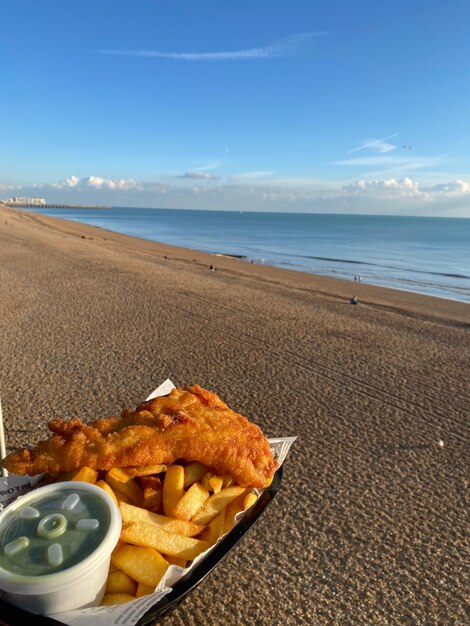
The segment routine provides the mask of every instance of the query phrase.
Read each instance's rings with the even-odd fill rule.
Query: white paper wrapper
[[[77,610],[59,613],[52,615],[55,619],[71,626],[122,626],[134,626],[143,615],[172,590],[172,586],[211,552],[213,547],[203,553],[192,562],[190,567],[184,569],[174,565],[170,566],[153,594],[123,604]],[[44,479],[43,475],[32,477],[11,475],[5,478],[0,478],[0,511],[17,498],[40,485]],[[279,464],[282,465],[296,436],[268,439],[272,450]],[[168,379],[151,393],[147,400],[166,395],[176,386]],[[245,513],[241,512],[235,519],[237,523]],[[254,490],[257,495],[261,494],[263,490]],[[220,537],[219,542],[224,538]]]

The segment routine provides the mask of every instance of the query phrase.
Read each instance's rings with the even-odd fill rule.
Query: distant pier
[[[109,205],[90,205],[68,204],[36,203],[13,203],[5,202],[3,203],[12,208],[34,208],[67,209],[110,209],[113,208]]]

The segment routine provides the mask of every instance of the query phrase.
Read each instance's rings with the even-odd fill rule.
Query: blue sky
[[[123,1],[3,0],[0,6],[2,33],[0,40],[0,197],[34,195],[57,201],[106,203],[124,206],[470,216],[470,3],[466,0],[395,0],[389,3],[375,0],[331,0],[319,4],[310,0],[239,0],[231,3],[218,0],[155,0]]]

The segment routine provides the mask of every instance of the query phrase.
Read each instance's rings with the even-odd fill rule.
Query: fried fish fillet
[[[60,419],[52,419],[47,426],[55,434],[32,449],[22,449],[7,456],[1,464],[11,473],[32,475],[45,472],[53,475],[87,466],[99,470],[107,470],[113,467],[127,467],[158,464],[169,464],[179,459],[189,462],[199,461],[216,473],[222,475],[230,474],[239,485],[249,487],[263,487],[272,476],[278,465],[261,430],[246,418],[232,410],[214,393],[196,385],[191,387],[173,389],[169,395],[144,402],[134,410],[124,410],[120,417],[102,418],[87,425],[77,418],[67,421]]]

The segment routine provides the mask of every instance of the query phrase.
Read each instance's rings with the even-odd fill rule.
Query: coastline
[[[158,209],[130,209],[115,206],[112,212],[95,212],[89,217],[78,211],[38,211],[42,214],[97,226],[119,233],[170,245],[194,249],[203,252],[238,257],[248,262],[377,286],[464,302],[470,305],[470,268],[466,259],[464,240],[470,238],[470,220],[463,220],[462,229],[455,230],[450,220],[445,220],[440,230],[431,218],[428,225],[424,218],[405,218],[385,216],[299,214],[247,212],[243,217],[238,212],[202,211]],[[305,235],[309,232],[316,233],[313,239]],[[271,224],[272,234],[265,235]],[[416,257],[410,249],[410,243],[416,252]],[[438,241],[447,242],[447,247]]]
[[[309,289],[316,293],[349,300],[352,295],[356,295],[365,304],[396,307],[432,317],[447,317],[465,322],[470,320],[470,310],[467,303],[454,299],[428,295],[397,288],[373,285],[364,282],[358,283],[339,278],[304,272],[256,263],[249,263],[243,256],[221,253],[212,253],[175,246],[113,231],[100,227],[33,212],[11,209],[0,203],[0,210],[10,210],[20,218],[25,215],[33,223],[42,224],[51,229],[55,229],[59,232],[101,241],[101,245],[112,247],[118,245],[125,249],[138,249],[147,255],[171,257],[172,261],[186,263],[191,262],[202,267],[216,265],[217,269],[246,276],[255,276],[261,280],[278,282],[286,286],[295,282],[296,288]],[[4,218],[0,212],[0,220]]]
[[[335,624],[465,623],[466,582],[463,561],[465,547],[470,395],[468,388],[470,308],[462,302],[250,263],[234,258],[169,246],[49,216],[0,207],[0,347],[1,393],[8,449],[34,443],[45,436],[47,420],[54,416],[89,419],[110,415],[139,402],[167,376],[177,385],[200,384],[217,392],[234,409],[250,417],[269,436],[299,436],[285,464],[283,483],[273,504],[241,544],[167,620],[170,624]],[[348,303],[355,294],[360,305]]]

